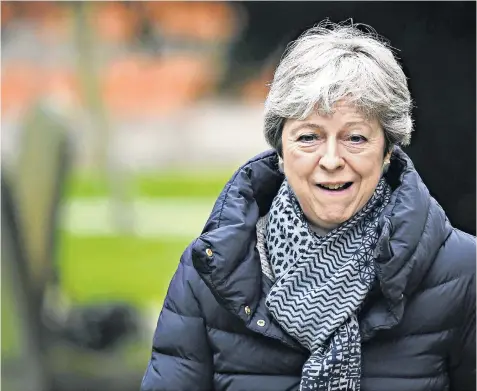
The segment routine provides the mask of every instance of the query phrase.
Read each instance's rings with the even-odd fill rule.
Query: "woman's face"
[[[367,119],[352,106],[342,101],[336,105],[334,114],[325,116],[314,113],[304,120],[289,119],[285,122],[282,135],[284,171],[287,179],[297,198],[307,218],[314,224],[326,229],[333,229],[350,218],[360,210],[372,196],[381,176],[383,167],[385,142],[383,131],[377,120]]]

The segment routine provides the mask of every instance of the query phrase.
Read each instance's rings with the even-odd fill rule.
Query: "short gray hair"
[[[329,114],[333,112],[333,106],[340,100],[346,97],[347,101],[356,105],[361,112],[368,116],[377,118],[384,131],[387,150],[393,145],[409,145],[413,125],[411,117],[412,101],[404,72],[394,56],[390,45],[369,26],[350,22],[336,24],[325,20],[308,30],[288,46],[276,70],[265,105],[265,137],[268,143],[281,154],[281,136],[283,123],[287,118],[304,119],[316,108],[320,114]]]

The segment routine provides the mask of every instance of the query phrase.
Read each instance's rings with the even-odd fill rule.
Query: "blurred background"
[[[1,56],[2,290],[1,327],[2,385],[6,391],[137,390],[150,355],[152,336],[167,288],[183,250],[200,232],[221,189],[238,166],[267,147],[262,137],[263,103],[275,67],[287,43],[325,17],[337,22],[350,18],[372,26],[398,49],[416,104],[413,143],[407,150],[434,197],[439,201],[455,226],[475,235],[476,55],[476,2],[82,2],[1,2]]]

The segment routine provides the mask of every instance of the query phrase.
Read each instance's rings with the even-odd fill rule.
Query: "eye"
[[[297,140],[297,141],[306,143],[310,143],[314,141],[318,138],[316,134],[304,134],[300,136],[299,136]]]
[[[360,144],[365,142],[368,140],[363,136],[359,135],[355,134],[356,135],[350,135],[347,140],[354,144]]]

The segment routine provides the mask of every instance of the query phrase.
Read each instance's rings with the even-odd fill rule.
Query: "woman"
[[[153,341],[152,357],[142,383],[142,391],[225,390],[229,391],[342,390],[387,391],[475,390],[475,238],[453,228],[438,203],[432,198],[406,154],[398,147],[409,143],[412,127],[410,114],[412,104],[405,75],[388,46],[370,31],[364,32],[352,25],[323,23],[305,33],[288,48],[275,73],[265,108],[265,135],[273,150],[255,157],[239,169],[221,193],[200,237],[185,250],[168,292]]]

